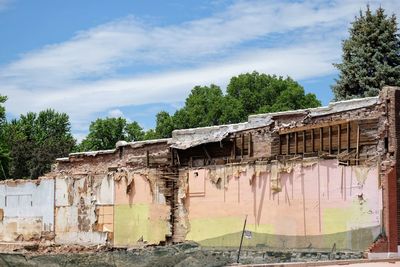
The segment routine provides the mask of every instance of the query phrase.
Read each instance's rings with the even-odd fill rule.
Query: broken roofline
[[[58,162],[68,162],[71,157],[90,156],[94,157],[98,155],[109,154],[113,154],[121,147],[129,146],[134,148],[141,147],[145,145],[161,143],[168,143],[170,147],[183,150],[206,143],[218,142],[226,138],[229,134],[241,131],[254,129],[271,125],[276,117],[295,115],[304,115],[310,117],[318,117],[352,110],[371,106],[378,103],[379,97],[369,97],[335,102],[331,102],[328,106],[313,108],[285,111],[252,115],[248,116],[248,121],[240,123],[203,127],[175,130],[172,133],[172,138],[158,139],[131,142],[121,141],[117,141],[115,149],[92,151],[70,153],[68,157],[60,158],[55,159]]]
[[[332,102],[327,106],[305,109],[278,112],[254,115],[250,115],[247,122],[232,124],[206,127],[176,130],[173,131],[171,140],[169,143],[172,148],[180,149],[183,150],[206,143],[219,142],[226,138],[229,134],[241,131],[254,129],[271,125],[274,121],[275,118],[280,117],[294,115],[303,115],[309,118],[329,115],[372,106],[378,103],[380,97],[370,97],[334,102]]]
[[[163,143],[167,143],[170,139],[168,138],[164,138],[166,139],[156,139],[141,141],[128,142],[124,141],[118,141],[116,144],[116,148],[114,149],[102,150],[93,151],[79,152],[70,153],[68,157],[58,158],[55,160],[58,162],[68,162],[70,158],[77,157],[85,156],[89,157],[90,156],[94,157],[98,155],[111,154],[115,153],[120,147],[124,147],[129,146],[133,148],[138,148],[147,145]]]

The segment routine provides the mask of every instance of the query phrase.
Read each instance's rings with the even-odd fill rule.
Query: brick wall
[[[382,93],[387,102],[388,128],[388,151],[387,158],[391,164],[391,169],[387,175],[383,185],[384,189],[384,214],[385,228],[389,243],[389,251],[397,251],[397,245],[400,245],[398,237],[400,230],[400,224],[397,223],[400,221],[400,177],[400,103],[400,88],[392,87],[385,87]]]
[[[400,221],[400,211],[399,207],[400,207],[399,203],[400,197],[400,88],[397,88],[394,92],[394,98],[392,99],[394,107],[394,121],[390,122],[394,124],[394,134],[393,136],[395,145],[395,149],[394,154],[396,163],[395,166],[396,171],[397,189],[397,207],[396,205],[397,211],[397,222],[398,222]],[[399,234],[400,232],[400,224],[398,223],[397,223],[397,230],[398,228],[397,234]]]

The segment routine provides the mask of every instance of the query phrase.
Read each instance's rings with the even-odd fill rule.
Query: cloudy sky
[[[66,1],[46,0],[0,0],[0,94],[9,96],[6,105],[8,119],[27,112],[52,108],[69,114],[74,135],[80,140],[87,132],[90,122],[98,117],[123,116],[129,120],[136,120],[146,129],[153,127],[155,114],[161,110],[173,112],[180,107],[191,88],[196,85],[218,84],[224,89],[231,76],[253,71],[292,77],[300,82],[307,92],[313,92],[326,105],[332,98],[330,86],[338,75],[332,64],[341,60],[341,40],[347,37],[349,24],[368,2],[373,9],[381,5],[389,13],[400,15],[400,0],[379,1],[347,0],[272,1],[186,0],[122,0],[118,1],[94,0],[70,0]]]

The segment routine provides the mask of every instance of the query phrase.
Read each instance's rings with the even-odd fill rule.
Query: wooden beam
[[[323,151],[323,128],[321,127],[319,128],[320,138],[320,144],[319,151]]]
[[[321,127],[335,126],[339,124],[343,124],[348,122],[348,120],[336,120],[338,121],[334,121],[321,123],[311,125],[307,125],[293,128],[281,129],[279,130],[279,134],[283,134],[296,132],[306,130],[317,129]]]
[[[359,162],[359,153],[360,137],[360,127],[361,126],[357,125],[357,137],[356,152],[356,163],[358,166]]]
[[[347,125],[347,152],[350,152],[350,122],[348,122]]]
[[[211,162],[211,157],[208,152],[204,144],[203,143],[202,148],[203,150],[207,158],[208,158],[209,162]]]
[[[286,134],[287,148],[287,152],[286,150],[288,156],[290,153],[290,134]]]
[[[149,162],[150,161],[149,158],[149,150],[146,150],[146,166],[148,167],[150,165]]]
[[[252,153],[252,135],[253,134],[249,133],[248,146],[248,156],[251,157]]]
[[[314,129],[312,129],[311,132],[311,138],[312,148],[312,152],[316,151],[315,150],[315,145],[314,136],[315,132],[314,134]]]
[[[174,166],[175,165],[175,161],[174,148],[170,148],[171,160],[171,166]]]
[[[304,155],[306,152],[306,132],[307,131],[303,130],[303,151],[302,151]]]
[[[329,153],[331,156],[332,152],[332,126],[329,126]]]
[[[295,132],[295,154],[298,154],[298,132]]]
[[[179,154],[179,150],[176,150],[177,162],[178,165],[181,165],[180,160]]]
[[[282,141],[281,140],[282,136],[280,134],[279,137],[279,155],[282,155]]]
[[[233,140],[233,141],[232,156],[231,154],[232,159],[235,159],[236,157],[236,135]]]
[[[341,126],[340,124],[337,126],[338,130],[338,153],[336,154],[340,154],[341,150]]]
[[[241,137],[241,158],[243,158],[244,152],[244,134],[242,134]]]

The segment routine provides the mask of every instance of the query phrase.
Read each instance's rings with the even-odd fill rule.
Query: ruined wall
[[[275,248],[305,248],[366,250],[376,246],[375,241],[386,239],[386,232],[398,226],[391,216],[390,222],[384,215],[390,204],[397,200],[393,193],[387,194],[392,184],[390,172],[393,161],[387,147],[388,125],[394,124],[388,117],[387,96],[384,89],[380,96],[333,103],[326,107],[250,116],[247,126],[227,133],[224,127],[203,128],[197,133],[195,129],[179,131],[173,134],[172,146],[178,149],[177,153],[186,164],[179,166],[179,189],[175,211],[176,216],[175,229],[176,240],[194,240],[205,246],[238,246],[245,217],[249,216],[247,229],[253,233],[252,238],[245,241],[244,246],[267,246]],[[212,140],[213,146],[203,141]],[[197,161],[192,160],[192,155],[196,155]],[[253,123],[263,121],[262,126]],[[391,212],[398,209],[392,205]],[[184,134],[191,134],[189,139]]]
[[[188,181],[188,190],[184,204],[188,214],[188,231],[185,239],[195,241],[205,246],[238,246],[245,217],[248,216],[246,229],[252,231],[252,238],[244,240],[244,246],[266,246],[276,248],[311,248],[330,249],[334,246],[339,249],[365,250],[380,233],[382,201],[378,180],[378,169],[377,165],[367,166],[338,166],[337,160],[315,160],[310,161],[266,164],[262,163],[241,165],[223,166],[184,170]]]
[[[54,180],[50,179],[40,179],[38,180],[9,180],[0,182],[0,241],[12,242],[17,241],[30,241],[51,240],[55,237],[51,234],[54,229]]]
[[[378,252],[397,251],[399,210],[397,206],[400,191],[397,183],[400,173],[399,160],[400,90],[383,89],[380,97],[337,102],[325,107],[250,116],[248,122],[236,124],[173,131],[173,138],[128,143],[123,141],[118,142],[115,149],[70,154],[68,158],[60,158],[50,176],[55,178],[36,181],[0,182],[0,241],[51,239],[55,235],[55,242],[62,244],[99,245],[106,244],[118,247],[127,247],[193,240],[205,246],[238,247],[244,221],[247,215],[247,231],[243,246],[256,247],[338,250],[347,249],[361,251],[368,250]]]
[[[165,195],[166,191],[165,182],[162,178],[163,168],[169,164],[169,148],[165,140],[159,141],[155,141],[127,143],[123,142],[117,144],[117,149],[93,152],[87,152],[71,154],[68,158],[60,159],[55,170],[56,176],[56,243],[97,244],[108,244],[118,246],[134,246],[140,243],[157,244],[166,240],[166,236],[171,234],[170,215],[170,205],[166,200]]]
[[[59,177],[55,180],[56,184],[56,205],[55,209],[56,225],[56,242],[66,244],[72,243],[77,244],[105,244],[109,233],[113,233],[113,199],[114,183],[111,177],[106,174],[98,175],[89,174],[87,175],[68,175]]]
[[[158,244],[165,241],[167,235],[171,235],[170,214],[170,206],[166,204],[166,200],[162,188],[162,182],[156,170],[152,169],[144,169],[140,171],[121,171],[114,174],[115,180],[115,191],[114,222],[115,231],[114,240],[114,245],[118,247],[121,246],[134,246],[140,244]]]
[[[112,176],[108,174],[108,165],[115,161],[111,153],[94,157],[75,158],[65,163],[59,163],[55,172],[57,175],[55,181],[56,186],[55,217],[56,219],[55,224],[56,242],[63,244],[82,244],[86,245],[97,244],[104,244],[112,241],[113,231],[114,182]]]

